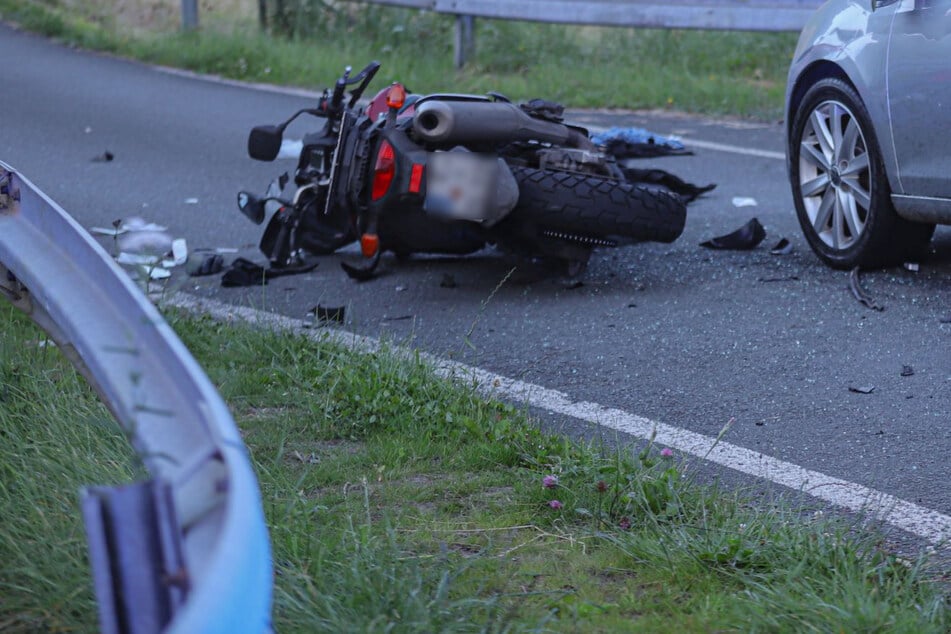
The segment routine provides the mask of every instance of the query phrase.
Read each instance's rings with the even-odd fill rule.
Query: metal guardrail
[[[165,320],[105,251],[59,206],[6,164],[0,162],[0,297],[6,297],[51,335],[61,351],[88,379],[124,429],[153,480],[145,484],[85,490],[83,505],[101,622],[104,632],[235,633],[269,632],[272,586],[270,548],[258,487],[245,446],[228,409],[215,388]]]
[[[455,31],[455,60],[457,68],[463,66],[475,51],[474,17],[594,26],[697,29],[751,31],[800,31],[811,15],[826,0],[669,0],[662,2],[655,0],[521,0],[517,2],[510,0],[365,0],[370,3],[433,11],[457,16]]]

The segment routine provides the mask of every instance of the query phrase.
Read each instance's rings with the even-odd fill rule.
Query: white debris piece
[[[199,203],[199,199],[194,197],[191,197],[184,200],[185,204],[197,204]]]
[[[166,268],[170,268],[182,265],[187,261],[188,253],[186,240],[182,237],[177,239],[173,240],[171,250],[172,258],[163,260],[162,265]]]
[[[750,197],[734,197],[732,200],[732,204],[736,207],[740,208],[743,207],[750,207],[757,206],[757,202],[754,198]]]

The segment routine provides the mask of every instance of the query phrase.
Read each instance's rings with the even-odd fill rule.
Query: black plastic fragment
[[[102,154],[98,155],[92,159],[92,162],[109,162],[113,161],[115,157],[113,153],[107,150],[102,153]]]
[[[340,323],[344,323],[345,317],[345,306],[333,307],[326,307],[318,305],[312,310],[318,322],[325,323],[331,322]]]
[[[712,183],[704,186],[698,186],[683,180],[677,176],[666,171],[658,169],[642,169],[623,167],[622,170],[627,180],[637,184],[651,184],[660,185],[681,197],[687,203],[692,202],[701,195],[716,188],[716,184]]]
[[[873,386],[849,386],[849,391],[853,393],[868,395],[873,393],[876,387]]]
[[[378,250],[369,263],[363,267],[357,267],[345,262],[340,263],[341,267],[351,279],[360,282],[368,281],[374,278],[376,269],[380,261],[382,250]]]
[[[267,279],[264,267],[244,258],[239,257],[232,262],[231,267],[222,275],[221,284],[224,287],[238,287],[262,285],[267,283]]]
[[[224,259],[220,254],[212,253],[193,253],[186,262],[186,271],[191,276],[205,276],[220,273],[224,267]]]
[[[755,216],[742,227],[729,234],[713,238],[700,244],[700,246],[711,249],[728,250],[752,250],[762,242],[766,237],[766,233],[765,229]]]
[[[900,375],[903,377],[909,377],[914,375],[915,371],[913,367],[909,365],[903,365]]]
[[[869,308],[880,312],[884,310],[884,306],[877,303],[874,299],[869,296],[861,285],[860,276],[860,271],[859,267],[855,267],[850,274],[849,286],[852,294],[860,303]]]

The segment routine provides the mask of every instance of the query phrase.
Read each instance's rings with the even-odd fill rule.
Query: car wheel
[[[935,226],[909,222],[898,216],[891,202],[891,194],[879,145],[866,108],[853,88],[841,79],[826,78],[813,85],[806,93],[795,114],[790,139],[790,179],[797,216],[806,238],[814,252],[827,264],[835,268],[873,268],[900,263],[903,259],[914,256],[930,239]]]

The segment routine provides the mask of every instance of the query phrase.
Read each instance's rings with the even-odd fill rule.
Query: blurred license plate
[[[482,221],[491,216],[491,205],[495,199],[498,179],[498,158],[464,151],[436,152],[429,155],[427,162],[427,175],[426,196],[424,208],[429,214],[449,219]]]

